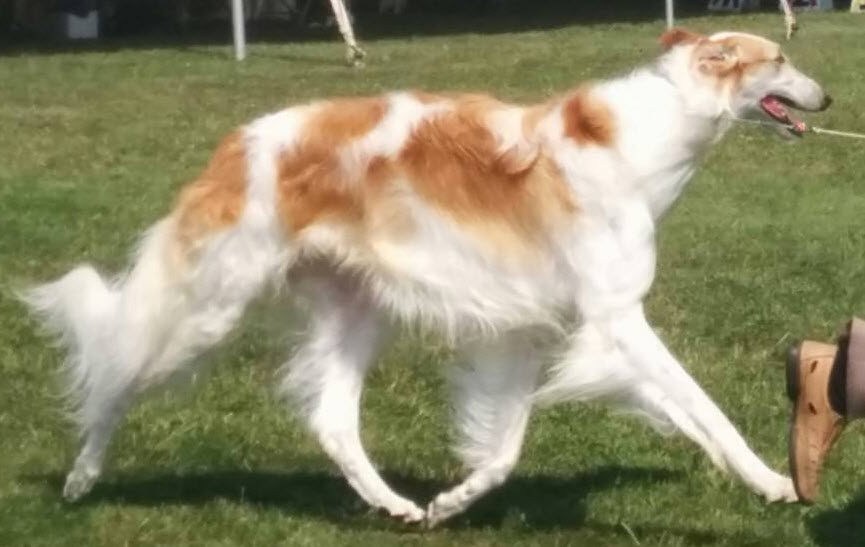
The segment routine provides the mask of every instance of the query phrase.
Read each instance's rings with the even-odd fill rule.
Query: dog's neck
[[[600,84],[597,89],[603,100],[609,104],[615,114],[618,146],[621,157],[629,169],[632,187],[643,196],[656,219],[662,216],[679,197],[704,154],[712,144],[717,143],[729,127],[724,105],[719,102],[717,95],[695,83],[686,58],[681,60],[682,51],[665,54],[655,65],[637,70],[625,77]]]

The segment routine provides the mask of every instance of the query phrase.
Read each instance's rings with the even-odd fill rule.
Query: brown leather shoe
[[[789,451],[789,464],[796,491],[802,502],[811,503],[815,500],[818,492],[820,474],[825,458],[837,439],[845,424],[844,416],[835,410],[830,400],[830,379],[838,350],[836,345],[804,340],[800,345],[792,347],[788,356],[786,371],[788,396],[794,403],[791,424]]]

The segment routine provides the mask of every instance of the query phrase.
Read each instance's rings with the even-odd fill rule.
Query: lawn
[[[583,81],[617,74],[656,56],[660,21],[562,26],[518,32],[465,32],[367,40],[371,55],[365,70],[343,68],[341,46],[333,40],[255,44],[246,63],[233,63],[228,46],[137,41],[72,52],[43,50],[0,55],[0,545],[633,545],[865,545],[865,424],[853,424],[828,463],[821,500],[815,507],[767,505],[737,482],[715,470],[697,448],[680,437],[661,437],[640,421],[593,406],[562,405],[536,412],[519,467],[506,485],[442,528],[430,531],[394,523],[366,509],[312,439],[273,394],[274,372],[290,351],[283,313],[264,304],[256,306],[242,328],[208,358],[213,365],[207,383],[156,395],[135,409],[115,437],[104,479],[82,503],[68,506],[60,498],[63,477],[76,452],[76,440],[62,413],[55,376],[61,354],[42,338],[8,289],[59,275],[81,261],[92,261],[108,272],[121,269],[138,234],[168,209],[177,190],[201,168],[220,136],[255,116],[312,97],[376,93],[386,89],[489,90],[511,101],[536,101]],[[790,145],[752,127],[740,127],[713,151],[685,196],[660,227],[659,275],[648,302],[649,315],[666,341],[772,467],[786,469],[787,407],[780,355],[795,337],[830,338],[843,318],[865,310],[865,144],[815,135]],[[372,373],[363,404],[364,439],[372,458],[398,488],[423,503],[462,475],[459,463],[449,451],[448,405],[443,377],[450,351],[432,336],[406,333]],[[811,119],[826,127],[865,131],[864,18],[839,13],[802,16],[802,34],[784,47],[796,64],[822,82],[836,99],[833,108]],[[735,27],[782,39],[781,17],[766,15],[690,19],[684,23],[701,31]]]

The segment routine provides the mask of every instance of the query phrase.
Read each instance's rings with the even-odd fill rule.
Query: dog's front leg
[[[690,417],[693,422],[718,449],[731,470],[739,476],[751,489],[765,497],[769,501],[796,501],[797,497],[790,479],[775,472],[766,466],[752,450],[729,420],[672,355],[653,331],[646,320],[641,305],[635,305],[611,315],[598,327],[614,340],[616,346],[633,366],[646,375],[646,379],[662,390],[671,401]]]
[[[658,388],[645,390],[636,396],[657,399],[672,422],[706,449],[716,463],[720,463],[719,458],[753,490],[771,501],[782,500],[793,501],[797,499],[791,480],[769,469],[752,451],[736,429],[666,348],[648,324],[644,315],[642,301],[652,284],[655,268],[654,221],[646,205],[638,200],[618,199],[611,205],[599,204],[595,216],[588,216],[585,223],[589,228],[581,236],[575,250],[573,264],[579,280],[577,299],[578,307],[585,320],[614,351],[620,352],[624,361],[634,374],[633,386],[646,385]]]

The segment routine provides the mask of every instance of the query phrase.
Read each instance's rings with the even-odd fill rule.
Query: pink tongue
[[[768,96],[761,99],[761,106],[771,115],[780,121],[789,121],[788,115],[784,107],[776,97]]]
[[[799,133],[803,133],[807,131],[807,125],[802,121],[790,116],[782,103],[775,96],[766,96],[760,101],[761,106],[771,115],[777,120],[791,125],[793,130]]]

